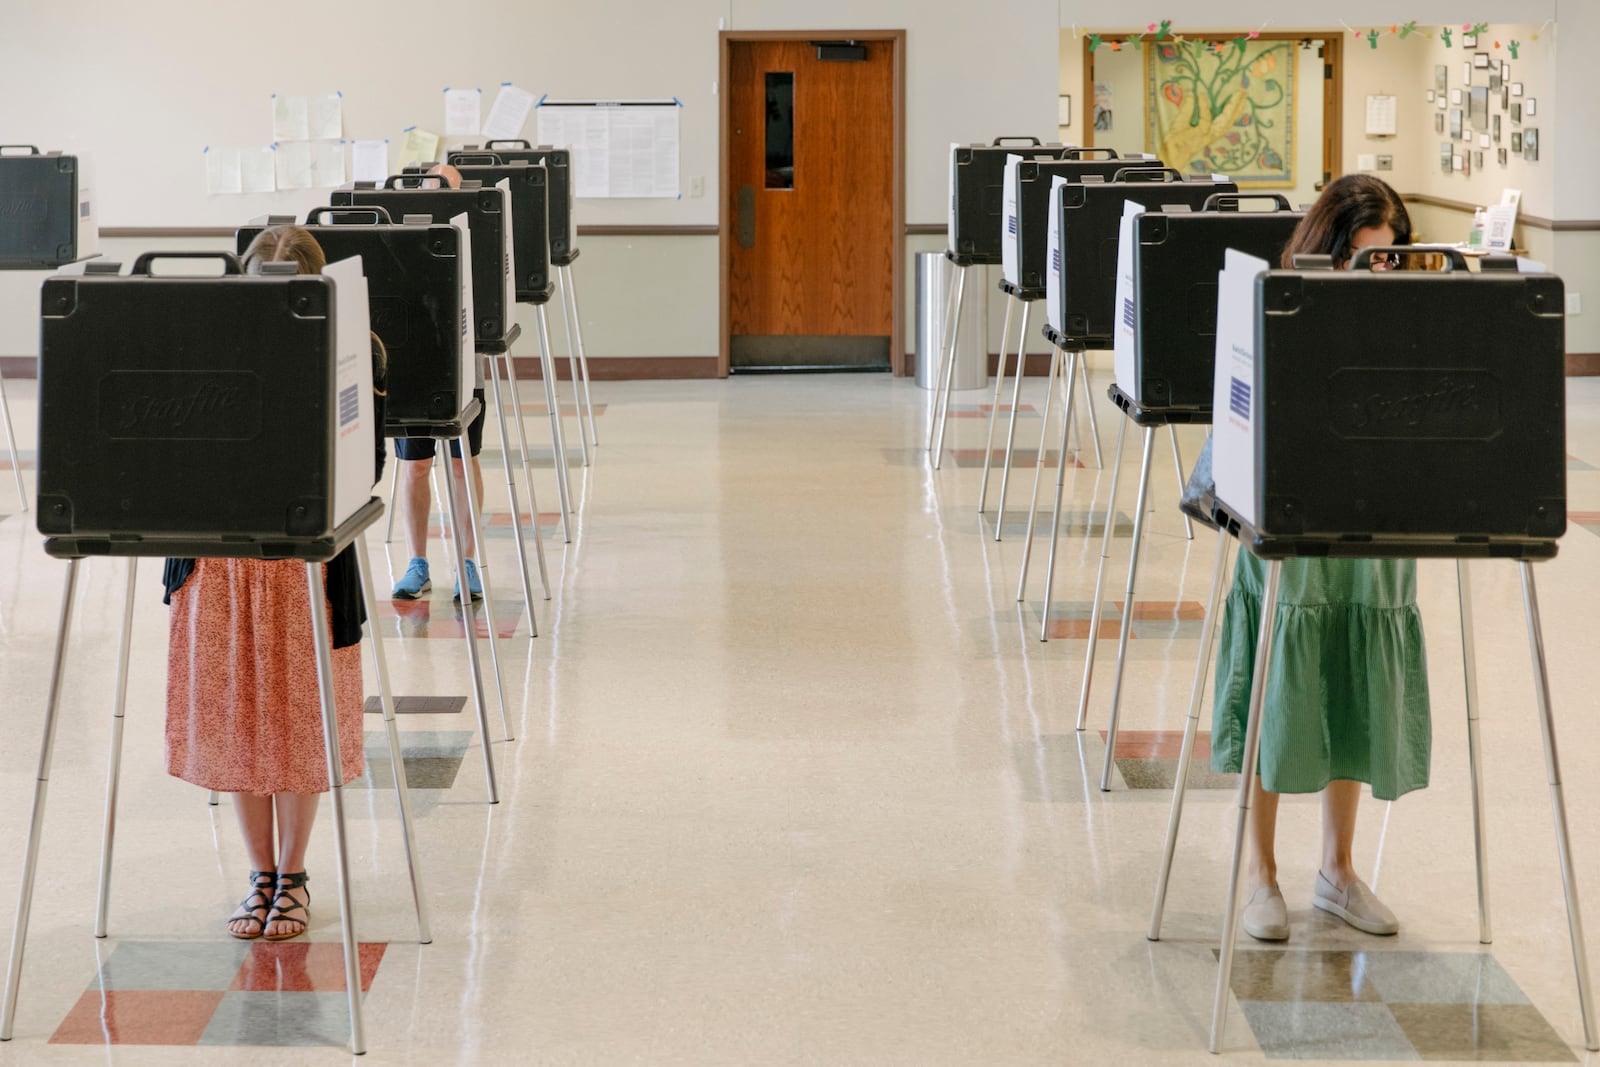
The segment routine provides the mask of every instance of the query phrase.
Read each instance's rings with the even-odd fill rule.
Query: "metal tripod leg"
[[[1126,654],[1134,613],[1137,568],[1144,530],[1155,430],[1155,426],[1146,426],[1142,456],[1140,479],[1136,499],[1136,507],[1121,623],[1119,630],[1108,723],[1106,756],[1104,762],[1100,787],[1101,791],[1109,791],[1118,729],[1121,693],[1126,663]]]
[[[550,599],[550,590],[542,541],[537,500],[531,472],[532,468],[522,413],[519,384],[515,374],[514,360],[508,357],[505,362],[507,388],[510,395],[510,406],[514,414],[513,420],[519,443],[524,481],[529,501],[531,520],[537,546],[537,556],[545,599]],[[498,376],[494,380],[498,386]]]
[[[1067,352],[1065,371],[1061,378],[1066,390],[1062,402],[1062,421],[1057,478],[1051,524],[1050,542],[1041,614],[1040,641],[1048,640],[1048,626],[1059,539],[1064,485],[1067,467],[1067,443],[1073,424],[1076,379],[1074,375],[1075,364],[1081,358],[1082,352]]]
[[[1218,1052],[1223,1038],[1235,945],[1239,887],[1252,790],[1256,775],[1262,713],[1271,649],[1271,638],[1276,612],[1282,562],[1275,559],[1269,563],[1262,600],[1261,616],[1238,790],[1236,830],[1224,917],[1208,1050],[1214,1054]]]
[[[494,609],[494,591],[483,527],[480,520],[482,509],[468,463],[464,457],[462,471],[469,515],[469,523],[473,534],[477,567],[484,596],[484,607],[488,622],[487,631],[497,695],[502,716],[505,741],[513,740],[498,653],[497,615]],[[464,569],[457,569],[457,584],[460,600],[464,607],[471,603],[472,598]],[[470,450],[463,447],[464,456]],[[531,602],[527,606],[531,615]]]
[[[1083,394],[1087,410],[1089,432],[1095,455],[1097,467],[1103,469],[1104,465],[1098,430],[1098,426],[1093,393],[1091,389],[1087,369],[1086,353],[1084,358],[1080,359],[1080,370],[1083,386]]]
[[[1047,378],[1044,403],[1041,413],[1041,425],[1040,440],[1036,457],[1035,472],[1018,582],[1017,602],[1024,601],[1036,521],[1038,493],[1043,471],[1050,415],[1057,377],[1065,358],[1063,351],[1058,347],[1053,347],[1050,366]]]
[[[384,540],[386,544],[391,543],[396,507],[396,499],[400,462],[397,455],[397,449],[390,447],[389,452],[389,462],[392,469],[391,484],[388,500]]]
[[[987,489],[992,465],[991,461],[994,435],[1006,372],[1007,345],[1014,306],[1018,302],[1014,295],[1008,293],[995,378],[995,389],[988,422],[988,429],[984,454],[983,474],[980,484],[980,498],[978,511],[981,516],[986,510]],[[1022,375],[1019,361],[1018,378]]]
[[[570,514],[574,509],[568,479],[564,438],[558,391],[549,337],[545,305],[538,305],[535,313],[537,328],[542,378],[551,426],[558,492],[562,510],[562,524],[565,542],[571,543]]]
[[[106,938],[109,893],[118,797],[133,616],[138,557],[129,557],[114,696],[111,738],[108,765],[95,934],[97,938]]]
[[[944,331],[941,335],[931,382],[929,416],[925,451],[933,451],[942,393],[941,385],[945,377],[946,349],[954,335],[953,318],[957,313],[956,287],[957,279],[963,272],[958,268],[950,272],[946,282],[943,321]]]
[[[957,279],[955,297],[955,306],[952,329],[947,341],[947,354],[943,364],[943,377],[938,408],[937,430],[933,447],[933,467],[940,470],[954,378],[955,365],[958,354],[958,336],[968,267],[960,266]]]
[[[1492,943],[1491,919],[1487,864],[1487,820],[1484,788],[1474,631],[1470,585],[1466,560],[1458,559],[1456,563],[1459,595],[1472,800],[1480,928],[1479,939],[1482,944]]]
[[[1102,545],[1091,609],[1084,675],[1082,680],[1076,726],[1077,731],[1085,729],[1087,706],[1091,689],[1099,627],[1102,614],[1102,599],[1103,585],[1116,511],[1116,501],[1121,459],[1127,426],[1131,420],[1124,418],[1120,422],[1111,478],[1103,521]]]
[[[354,1055],[365,1054],[359,949],[354,928],[344,806],[343,781],[328,621],[322,562],[307,561],[306,569],[321,705],[326,761],[333,812],[339,909],[351,1030],[350,1048]]]
[[[563,316],[567,326],[569,351],[575,353],[577,358],[577,372],[581,372],[581,392],[583,408],[587,418],[590,445],[598,447],[598,440],[590,388],[590,372],[581,330],[581,320],[578,307],[578,301],[572,267],[568,265],[558,267],[560,286],[563,293]],[[576,394],[578,375],[574,373]]]
[[[0,375],[0,416],[3,420],[7,446],[11,459],[13,473],[18,493],[20,511],[28,512],[28,503],[21,472],[21,459],[18,452],[9,410],[9,403],[5,391],[3,375]]]
[[[364,625],[365,638],[371,651],[374,670],[378,684],[382,712],[395,779],[395,788],[402,829],[402,837],[417,917],[420,943],[431,943],[431,920],[418,862],[412,811],[383,642],[373,623],[378,603],[373,582],[373,574],[365,538],[358,536],[355,541],[363,594],[369,618]]]
[[[1219,608],[1221,603],[1229,538],[1225,530],[1219,529],[1211,589],[1208,600],[1185,725],[1185,730],[1178,762],[1161,869],[1158,878],[1147,939],[1154,941],[1160,939],[1162,921],[1184,803],[1188,771],[1192,759]]]
[[[1186,478],[1176,435],[1175,424],[1168,423],[1168,427],[1180,497],[1182,496],[1186,483]],[[1194,537],[1194,531],[1192,522],[1187,513],[1180,512],[1184,521],[1187,539],[1192,541]]]
[[[468,595],[461,600],[464,629],[475,708],[477,715],[483,753],[488,800],[492,805],[499,802],[490,740],[489,727],[480,656],[477,643],[475,615],[472,598]],[[463,579],[465,575],[465,559],[461,524],[454,495],[454,465],[449,461],[448,440],[438,439],[436,452],[444,457],[445,491],[441,494],[444,498],[446,515],[452,535],[450,541],[454,557],[455,573]]]
[[[489,359],[489,370],[497,427],[503,460],[502,466],[506,481],[513,529],[517,547],[517,561],[528,612],[530,639],[538,636],[537,625],[533,608],[534,598],[526,556],[526,546],[512,467],[512,459],[498,372],[498,359]],[[545,600],[549,598],[549,589],[542,543],[538,536],[537,509],[536,504],[530,508],[534,527],[537,560],[544,587]],[[520,421],[520,408],[515,415]]]
[[[1017,352],[1017,370],[1013,386],[1012,401],[1007,433],[1005,454],[1003,463],[999,502],[996,515],[995,541],[1001,540],[1015,437],[1021,389],[1024,376],[1026,339],[1028,319],[1032,303],[1025,301],[1023,305]],[[1002,359],[1005,354],[1002,347]]]
[[[59,716],[60,696],[64,676],[65,656],[80,560],[71,558],[68,563],[54,655],[32,811],[25,849],[25,858],[3,1002],[0,1006],[0,1040],[10,1040],[13,1035],[15,1012],[41,841],[45,804]]]
[[[1549,679],[1534,576],[1531,563],[1525,560],[1520,563],[1526,618],[1535,679],[1535,685],[1556,836],[1558,856],[1567,911],[1576,982],[1586,1050],[1600,1050],[1600,1037],[1596,1031],[1586,944],[1581,915],[1580,900],[1572,854],[1557,745],[1554,731]]]

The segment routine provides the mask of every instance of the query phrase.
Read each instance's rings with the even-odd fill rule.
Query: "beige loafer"
[[[1264,886],[1256,889],[1247,900],[1243,914],[1243,924],[1246,932],[1253,938],[1264,941],[1283,941],[1288,939],[1290,934],[1285,900],[1278,886]]]
[[[1362,880],[1356,879],[1340,891],[1323,873],[1319,871],[1313,895],[1313,906],[1339,917],[1352,926],[1367,933],[1383,936],[1394,935],[1399,931],[1399,923],[1395,915]]]

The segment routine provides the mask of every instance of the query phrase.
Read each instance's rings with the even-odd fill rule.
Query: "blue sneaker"
[[[428,561],[421,557],[413,557],[404,575],[394,586],[391,594],[393,599],[406,600],[414,600],[431,589]]]
[[[467,559],[465,563],[467,582],[472,601],[476,602],[483,599],[482,587],[475,563],[472,559]],[[457,602],[461,599],[459,579],[455,585],[454,598]]]

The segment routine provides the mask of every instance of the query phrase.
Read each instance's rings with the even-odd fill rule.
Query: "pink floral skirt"
[[[198,559],[193,573],[171,597],[166,736],[168,773],[209,790],[267,795],[280,792],[317,793],[329,788],[305,564],[295,560]],[[342,772],[345,781],[362,776],[364,765],[362,738],[363,684],[359,644],[331,652]]]

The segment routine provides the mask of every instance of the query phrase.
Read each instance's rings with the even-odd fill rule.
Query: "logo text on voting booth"
[[[258,435],[261,423],[259,381],[252,372],[206,371],[118,371],[107,374],[99,384],[99,422],[101,431],[111,438],[197,440],[248,440]]]

